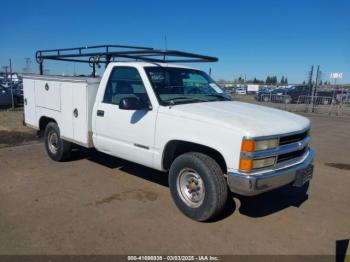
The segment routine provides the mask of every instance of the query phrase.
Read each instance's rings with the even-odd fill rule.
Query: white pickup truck
[[[172,60],[164,60],[168,63],[155,62],[143,55],[141,61],[106,62],[106,68],[102,77],[79,77],[28,75],[24,76],[24,102],[25,124],[40,131],[44,136],[46,151],[52,160],[63,161],[69,158],[72,143],[87,147],[155,169],[169,173],[169,187],[175,203],[184,214],[197,221],[205,221],[217,215],[224,209],[228,195],[228,190],[243,195],[252,196],[287,185],[299,187],[305,187],[312,176],[314,151],[309,147],[309,136],[310,122],[307,118],[287,112],[252,104],[232,101],[205,72],[192,68],[171,64]],[[36,59],[41,63],[51,57],[40,52]],[[94,68],[105,53],[91,59]],[[168,51],[155,50],[154,53],[170,55]],[[183,57],[189,53],[181,53]]]

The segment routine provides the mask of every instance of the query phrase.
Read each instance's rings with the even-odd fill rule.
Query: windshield
[[[145,67],[146,72],[161,105],[165,105],[189,103],[199,102],[222,101],[231,100],[229,96],[205,73],[199,70],[182,68],[166,67],[156,67]]]

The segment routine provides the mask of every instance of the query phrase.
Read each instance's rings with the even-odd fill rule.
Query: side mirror
[[[126,110],[148,110],[149,108],[148,106],[143,100],[136,97],[125,97],[121,99],[119,103],[119,109]]]

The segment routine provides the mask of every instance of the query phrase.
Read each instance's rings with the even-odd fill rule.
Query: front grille
[[[296,158],[300,157],[306,152],[307,148],[306,146],[305,148],[304,148],[300,150],[295,151],[284,154],[279,155],[277,159],[277,163],[278,163],[290,160]]]
[[[280,137],[280,143],[279,141],[280,146],[283,145],[294,143],[302,140],[308,136],[308,131],[304,131],[306,132],[291,135],[287,135],[287,136]]]

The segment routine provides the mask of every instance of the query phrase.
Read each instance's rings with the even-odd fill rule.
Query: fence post
[[[11,97],[12,109],[14,112],[14,101],[13,88],[12,73],[12,66],[11,59],[9,59],[10,71],[10,81]]]

